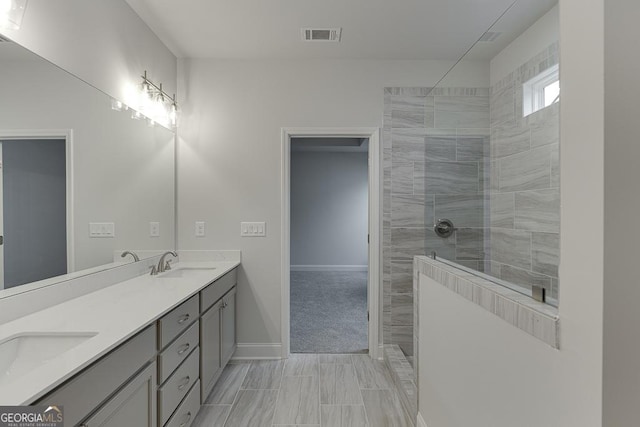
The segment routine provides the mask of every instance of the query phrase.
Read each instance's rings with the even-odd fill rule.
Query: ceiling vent
[[[302,28],[302,37],[304,41],[314,41],[335,42],[339,42],[341,38],[341,28]]]
[[[478,40],[481,42],[493,42],[503,33],[501,32],[493,32],[487,31],[489,32],[484,33],[480,39]]]

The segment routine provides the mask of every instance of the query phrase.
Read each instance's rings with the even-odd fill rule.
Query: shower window
[[[523,116],[528,116],[559,101],[560,93],[559,66],[555,64],[523,84]]]

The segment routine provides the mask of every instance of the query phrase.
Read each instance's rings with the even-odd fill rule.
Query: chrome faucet
[[[125,256],[130,255],[133,257],[135,263],[136,262],[141,261],[137,254],[131,251],[124,251],[121,255],[122,258],[127,257]]]
[[[178,254],[174,251],[166,251],[160,258],[157,266],[155,266],[151,267],[151,275],[156,275],[164,272],[171,269],[170,265],[170,261],[168,259],[165,263],[165,259],[167,255],[172,255],[172,256],[177,258]]]

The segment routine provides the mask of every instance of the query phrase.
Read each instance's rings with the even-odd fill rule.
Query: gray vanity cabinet
[[[211,391],[222,370],[221,347],[221,313],[223,304],[221,300],[205,312],[202,316],[200,322],[201,362],[200,371],[201,377],[201,402],[203,403],[206,398]]]
[[[79,426],[83,427],[156,427],[156,366],[154,362],[147,367],[106,403],[94,414]]]
[[[201,291],[200,345],[201,355],[200,361],[201,383],[201,403],[203,403],[211,392],[223,369],[233,354],[236,348],[235,302],[237,275],[235,268],[211,284]]]
[[[148,420],[156,421],[156,371],[155,356],[156,328],[154,324],[131,339],[37,402],[38,405],[64,405],[65,425],[72,426],[83,425],[144,427],[151,424],[138,423],[149,411],[153,412]],[[119,420],[120,424],[105,423],[109,421],[109,417],[101,418],[97,415],[110,413]],[[115,402],[120,402],[124,407],[122,412],[118,411]],[[152,391],[151,397],[144,393]],[[128,416],[132,417],[130,422],[126,420]],[[147,382],[151,379],[152,383]]]
[[[236,288],[234,287],[222,298],[221,325],[221,352],[222,366],[226,365],[235,351],[236,347],[236,327],[235,323],[236,307]]]
[[[236,270],[234,269],[210,284],[200,292],[174,308],[153,324],[35,403],[42,405],[64,405],[65,425],[85,427],[190,427],[204,401],[210,393],[236,348]]]

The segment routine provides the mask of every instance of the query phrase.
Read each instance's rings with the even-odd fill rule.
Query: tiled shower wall
[[[484,264],[484,191],[489,182],[485,177],[485,164],[488,157],[490,118],[488,88],[404,88],[386,88],[385,93],[385,111],[383,131],[383,311],[382,343],[398,344],[406,355],[413,355],[413,257],[433,251],[446,258],[477,268]],[[435,218],[450,218],[458,229],[454,236],[444,239],[437,237],[432,229]]]
[[[559,139],[559,102],[526,117],[522,115],[523,83],[550,67],[558,63],[558,44],[554,43],[529,61],[503,78],[491,88],[491,101],[490,184],[488,193],[490,204],[490,232],[485,242],[487,262],[485,266],[485,272],[509,282],[527,286],[536,285],[542,286],[557,299],[558,287],[559,232],[560,224]]]

